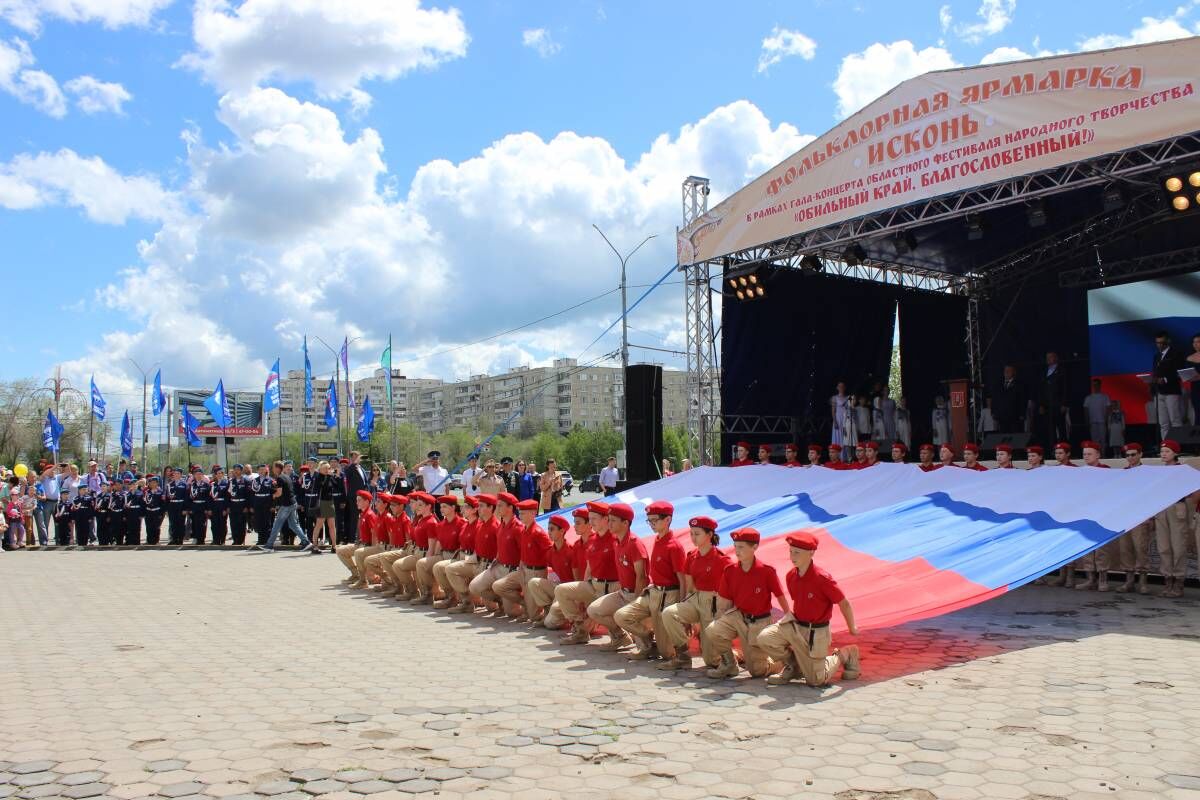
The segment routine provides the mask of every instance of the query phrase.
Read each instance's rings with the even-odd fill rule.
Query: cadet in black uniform
[[[181,470],[172,467],[169,472],[168,484],[164,490],[169,526],[169,543],[174,546],[182,546],[186,535],[188,503],[188,484],[183,478]]]
[[[70,505],[72,521],[75,533],[76,547],[86,547],[88,544],[93,520],[96,516],[95,505],[95,499],[91,495],[90,490],[86,483],[82,483],[79,487],[78,494],[74,502]]]
[[[319,504],[319,496],[316,483],[316,479],[308,463],[301,466],[300,479],[300,490],[298,497],[301,508],[302,526],[311,541]]]
[[[231,468],[232,474],[228,481],[229,523],[232,544],[236,546],[245,546],[247,521],[246,515],[249,511],[249,502],[252,496],[249,483],[243,474],[243,468],[241,464],[236,464]]]
[[[148,485],[143,495],[147,545],[158,545],[160,541],[161,528],[166,508],[164,493],[160,487],[159,479],[152,475],[148,480]]]
[[[145,511],[145,500],[143,488],[143,484],[140,480],[127,494],[126,501],[124,527],[124,545],[129,546],[137,546],[141,544],[141,529]]]
[[[218,466],[214,469],[213,478],[210,487],[212,531],[213,536],[212,545],[221,546],[225,544],[228,530],[229,490],[229,483],[222,468]]]
[[[212,500],[210,493],[211,487],[200,467],[196,467],[193,472],[193,479],[189,488],[190,532],[193,540],[193,544],[198,546],[205,544],[207,537],[208,521],[211,516]]]
[[[103,547],[109,546],[112,542],[111,533],[111,502],[113,495],[111,482],[102,485],[94,503],[96,520],[97,545]]]
[[[114,483],[114,490],[110,493],[108,506],[109,514],[109,539],[111,545],[119,546],[124,544],[126,511],[129,495],[127,478],[125,481],[119,484]]]
[[[71,503],[67,501],[65,495],[56,506],[53,514],[55,531],[55,544],[60,547],[70,546],[71,542]]]
[[[345,487],[344,466],[339,464],[336,469],[331,471],[332,481],[332,497],[334,504],[337,532],[337,544],[344,544],[357,542],[358,532],[354,531],[347,533],[345,528],[347,512],[347,501]],[[349,460],[343,460],[347,465]],[[331,461],[331,468],[335,462]]]
[[[267,472],[267,464],[260,464],[258,473],[251,482],[254,527],[257,537],[257,544],[264,547],[269,539],[273,519],[271,511],[275,485],[274,479]]]

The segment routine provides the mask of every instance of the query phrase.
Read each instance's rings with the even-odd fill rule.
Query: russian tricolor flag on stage
[[[803,528],[816,532],[820,541],[815,562],[831,572],[853,604],[859,628],[882,628],[946,613],[993,598],[1082,556],[1200,488],[1200,471],[1187,466],[1120,469],[1045,467],[1035,470],[997,470],[978,472],[946,467],[927,474],[914,465],[880,464],[869,469],[852,471],[774,466],[695,469],[626,491],[610,501],[631,503],[637,512],[633,530],[640,538],[652,535],[643,516],[646,503],[667,499],[676,507],[672,525],[688,550],[687,521],[691,516],[710,515],[718,521],[723,546],[730,550],[730,532],[742,527],[755,527],[763,536],[758,557],[776,567],[781,577],[792,567],[783,535]],[[835,612],[834,629],[844,629],[844,621]]]
[[[1171,335],[1173,346],[1185,354],[1192,352],[1191,338],[1200,331],[1200,272],[1184,275],[1092,290],[1088,294],[1089,339],[1091,375],[1103,380],[1103,390],[1112,400],[1119,400],[1127,424],[1147,423],[1146,405],[1150,398],[1148,388],[1136,375],[1150,372],[1155,351],[1154,334],[1164,329]]]

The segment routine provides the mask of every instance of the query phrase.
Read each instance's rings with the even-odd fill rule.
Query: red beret
[[[972,442],[968,442],[964,444],[963,449],[964,452],[972,452],[978,455],[979,451],[979,444]]]
[[[1027,453],[1035,453],[1040,455],[1044,455],[1044,448],[1039,445],[1032,445],[1027,448]]]
[[[829,446],[829,450],[832,454],[832,452],[839,452],[843,449],[841,445],[835,443]]]
[[[1000,444],[995,447],[997,452],[1005,452],[1011,454],[1013,450],[1012,446],[1008,444]]]
[[[517,498],[509,492],[502,492],[496,496],[498,501],[503,502],[513,507],[517,506],[518,502]]]
[[[717,522],[712,518],[704,516],[699,516],[689,519],[689,526],[700,528],[710,531],[716,531],[718,527]]]
[[[742,447],[750,451],[751,447],[750,443],[744,441],[740,441],[737,443],[737,447]]]
[[[548,524],[551,526],[555,526],[564,532],[570,529],[571,525],[569,521],[564,517],[560,515],[555,515],[549,518]]]
[[[466,496],[463,501],[469,506],[473,508],[477,508],[479,504],[479,500],[474,496]]]
[[[1092,440],[1086,440],[1081,443],[1081,449],[1093,449],[1099,451],[1103,448],[1096,442]]]
[[[892,445],[893,449],[899,449],[903,452],[907,452],[909,447],[902,442],[897,441]]]
[[[789,546],[811,551],[815,551],[818,546],[817,538],[812,533],[805,531],[800,531],[786,536],[786,540]]]
[[[633,508],[626,504],[621,503],[609,505],[609,515],[627,522],[632,522],[635,516]]]
[[[1055,444],[1055,450],[1063,450],[1069,453],[1071,450],[1071,445],[1067,442],[1059,442]]]
[[[384,502],[385,503],[390,503],[392,495],[388,493],[384,492],[380,492],[376,494],[376,499]]]
[[[373,499],[372,495],[369,491],[365,490],[358,490],[356,493],[356,497],[370,501]]]
[[[573,518],[578,519],[587,520],[589,517],[589,512],[587,506],[579,506],[574,509],[572,513]]]
[[[305,465],[301,465],[300,470],[300,472],[306,472],[310,471],[310,467],[306,464]]]
[[[597,514],[601,516],[608,516],[610,513],[610,506],[606,503],[594,501],[589,501],[586,505],[588,512]]]
[[[526,499],[528,500],[520,501],[514,505],[518,511],[527,511],[531,510],[536,512],[539,507],[538,501],[533,499]]]
[[[437,503],[442,504],[458,506],[460,502],[457,496],[448,494],[437,498]]]
[[[758,447],[759,452],[768,452],[768,453],[772,452],[772,446],[768,444],[763,444]]]
[[[349,463],[349,459],[347,458],[344,458],[340,459],[339,463],[343,465],[348,465]]]
[[[746,542],[756,544],[760,542],[761,537],[759,532],[752,528],[744,528],[734,531],[731,535],[734,542]]]
[[[864,445],[866,449],[875,450],[873,451],[878,451],[879,447],[878,443],[874,441],[868,441]]]
[[[922,452],[935,452],[935,447],[931,444],[927,443],[921,445],[919,449]]]
[[[647,506],[646,511],[646,515],[673,516],[674,510],[673,505],[666,501],[655,501]]]
[[[790,443],[785,446],[785,452],[787,451],[798,452],[798,446]]]
[[[1161,448],[1168,448],[1178,455],[1182,450],[1180,444],[1176,441],[1171,439],[1164,439],[1161,443]]]
[[[1130,451],[1135,451],[1139,453],[1143,453],[1143,449],[1141,443],[1133,442],[1125,445],[1123,449],[1126,453]]]
[[[807,449],[810,453],[814,451],[820,453],[823,449],[821,445],[817,444],[810,444]]]
[[[431,506],[436,505],[436,498],[432,495],[423,491],[419,491],[410,493],[410,500],[419,500]]]
[[[495,495],[489,494],[480,494],[475,497],[480,503],[494,508],[497,505],[498,499]]]
[[[402,506],[407,505],[409,498],[403,495],[389,494],[388,497],[388,503]]]

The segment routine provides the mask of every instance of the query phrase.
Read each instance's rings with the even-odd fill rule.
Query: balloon
[[[19,478],[23,478],[27,476],[28,472],[28,468],[24,463],[19,463],[14,466],[13,473]]]

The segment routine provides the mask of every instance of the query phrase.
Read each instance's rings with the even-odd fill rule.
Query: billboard
[[[1200,108],[1195,65],[1200,62],[1200,36],[1187,39],[1116,49],[928,73],[902,83],[725,200],[680,231],[677,238],[678,263],[684,266],[811,231],[861,216],[1197,131]]]
[[[230,414],[233,419],[233,425],[224,429],[223,435],[229,437],[256,437],[264,435],[263,393],[226,391]],[[176,420],[177,434],[181,434],[182,430],[179,424],[179,412],[185,403],[190,413],[199,420],[199,426],[196,431],[197,435],[203,437],[218,437],[222,435],[222,429],[216,425],[214,419],[203,403],[212,393],[212,389],[204,390],[175,390],[174,395],[174,405]]]

